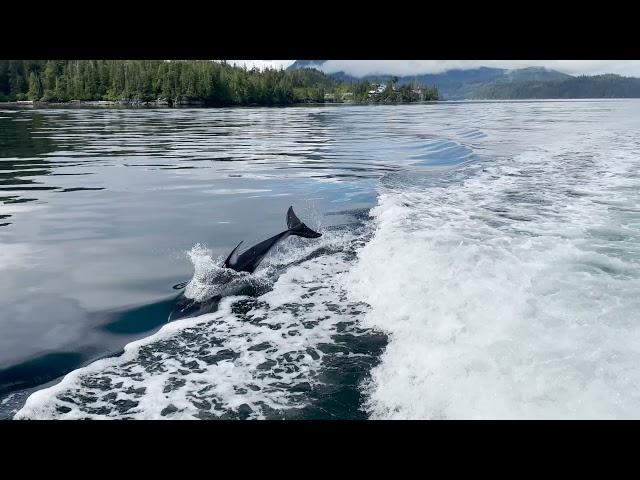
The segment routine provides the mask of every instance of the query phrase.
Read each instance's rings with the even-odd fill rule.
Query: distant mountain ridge
[[[405,84],[413,82],[437,87],[442,100],[480,99],[568,98],[625,98],[640,97],[640,79],[609,74],[605,75],[576,77],[557,71],[540,67],[530,67],[513,70],[487,67],[465,70],[450,70],[442,73],[405,76],[400,76],[398,83]],[[354,77],[342,71],[327,74],[341,81],[357,81],[362,80],[386,82],[392,75],[372,75],[361,78]],[[321,70],[327,60],[296,60],[288,69],[314,68]]]
[[[287,70],[293,70],[305,68],[311,68],[322,69],[320,68],[327,60],[296,60],[293,64],[288,67]]]
[[[640,98],[640,79],[611,74],[604,75],[572,77],[566,80],[554,81],[521,81],[508,84],[487,84],[474,91],[472,98],[477,99],[550,99],[571,98],[576,99],[585,98]]]

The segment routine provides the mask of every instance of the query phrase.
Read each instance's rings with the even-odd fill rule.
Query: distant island
[[[305,103],[401,103],[438,100],[438,89],[417,82],[398,82],[398,77],[389,77],[384,83],[365,79],[339,79],[312,68],[250,70],[223,62],[204,60],[174,61],[146,60],[0,60],[0,102],[79,103],[145,105],[191,105],[214,106],[255,105],[287,105]]]

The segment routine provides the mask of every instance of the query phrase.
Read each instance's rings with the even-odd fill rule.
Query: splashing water
[[[211,250],[198,243],[187,254],[194,267],[194,275],[185,287],[184,294],[186,298],[199,302],[203,302],[217,296],[226,296],[242,294],[248,294],[268,289],[272,283],[267,275],[262,271],[256,275],[252,275],[246,272],[238,272],[232,269],[222,267],[225,258],[219,257],[214,260]]]

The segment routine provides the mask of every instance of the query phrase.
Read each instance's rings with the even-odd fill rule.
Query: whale
[[[311,229],[298,218],[291,205],[286,214],[287,229],[253,246],[241,253],[239,249],[243,242],[242,240],[229,254],[221,267],[239,272],[245,272],[252,274],[267,255],[276,245],[292,235],[305,238],[317,238],[323,235]],[[215,311],[223,295],[216,295],[200,303],[181,294],[176,300],[176,306],[169,316],[168,321],[197,316]],[[234,288],[226,290],[224,296],[238,294]],[[179,286],[184,287],[186,283]]]
[[[292,235],[308,238],[319,238],[321,234],[312,230],[303,223],[299,219],[294,212],[291,205],[287,212],[287,230],[286,230],[263,241],[246,250],[243,254],[238,254],[238,249],[243,242],[241,241],[232,251],[224,262],[224,267],[232,269],[239,272],[244,272],[253,273],[262,260],[275,245]]]

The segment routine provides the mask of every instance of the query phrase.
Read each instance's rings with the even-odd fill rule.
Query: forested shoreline
[[[358,103],[384,103],[429,101],[438,99],[437,88],[418,85],[396,85],[392,80],[386,90],[375,94],[370,93],[374,85],[367,81],[343,82],[314,69],[283,70],[271,69],[248,69],[223,62],[200,60],[165,61],[161,60],[1,60],[0,65],[0,102],[28,101],[49,103],[92,102],[104,101],[137,104],[151,103],[178,104],[200,104],[210,106],[256,105],[287,105],[299,103],[351,102]]]

